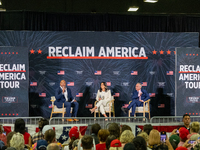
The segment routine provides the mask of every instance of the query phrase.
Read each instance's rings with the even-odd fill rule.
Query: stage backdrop
[[[174,100],[175,82],[174,72],[175,70],[175,47],[198,47],[198,33],[148,33],[118,32],[48,32],[16,31],[0,31],[0,46],[23,46],[28,47],[29,57],[29,87],[30,115],[33,116],[40,115],[46,117],[50,117],[51,108],[50,97],[55,95],[55,89],[59,87],[60,80],[64,79],[67,81],[67,85],[72,91],[73,96],[79,101],[79,107],[78,116],[93,116],[89,111],[95,99],[97,90],[98,90],[102,81],[106,82],[113,95],[115,96],[115,106],[116,116],[120,116],[124,115],[121,111],[121,106],[128,103],[131,99],[131,94],[134,89],[137,82],[142,82],[144,88],[149,92],[151,97],[155,97],[157,92],[156,93],[158,87],[162,87],[164,91],[164,94],[170,96],[172,101]],[[161,99],[159,104],[153,108],[160,109],[164,109],[165,105],[160,105],[164,103]],[[171,114],[174,115],[174,108],[172,104]]]
[[[0,111],[0,116],[2,117],[6,117],[15,116],[13,117],[21,116],[25,116],[29,115],[29,103],[28,99],[29,77],[29,72],[28,55],[28,51],[26,47],[0,47],[0,96],[1,100]]]
[[[176,56],[176,90],[177,95],[176,96],[176,115],[181,115],[185,113],[187,113],[190,115],[200,116],[199,106],[200,100],[200,59],[200,49],[198,48],[176,48],[177,55]]]

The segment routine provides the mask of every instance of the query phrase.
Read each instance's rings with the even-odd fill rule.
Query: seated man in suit
[[[60,87],[56,89],[56,91],[55,95],[56,101],[54,103],[58,108],[62,108],[64,102],[64,107],[66,107],[66,117],[71,117],[70,110],[71,112],[71,107],[73,107],[73,110],[72,117],[76,117],[77,116],[77,112],[79,107],[79,103],[72,97],[71,91],[70,89],[66,87],[66,83],[65,80],[61,80],[60,85]],[[66,119],[69,121],[73,121],[72,119]],[[74,121],[78,121],[77,119],[74,119]]]
[[[137,83],[135,87],[136,90],[133,91],[132,97],[132,101],[127,108],[123,108],[123,107],[121,108],[124,113],[127,113],[129,109],[133,108],[132,109],[132,111],[131,115],[134,116],[135,110],[136,107],[139,106],[143,106],[143,102],[149,99],[150,97],[146,90],[142,89],[140,88],[142,88],[142,84],[141,83]]]

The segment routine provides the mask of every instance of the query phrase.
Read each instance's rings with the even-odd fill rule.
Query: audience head
[[[150,124],[145,124],[143,128],[143,131],[147,133],[149,135],[150,132],[153,128],[154,127]]]
[[[116,136],[112,135],[109,135],[106,140],[106,149],[108,150],[110,147],[110,143],[115,139],[117,139]]]
[[[136,136],[140,136],[144,138],[146,142],[147,143],[148,143],[149,137],[147,133],[143,131],[141,132]]]
[[[123,143],[123,144],[132,142],[132,141],[134,138],[134,133],[133,135],[132,131],[128,130],[124,130],[126,131],[123,131],[120,137],[120,142]]]
[[[16,132],[13,131],[13,132],[8,133],[7,136],[7,147],[10,147],[10,140],[11,140],[13,136]]]
[[[69,149],[72,149],[72,145],[73,143],[76,139],[79,139],[79,133],[78,128],[79,127],[75,126],[71,128],[69,132],[70,141],[69,145]]]
[[[93,145],[93,140],[92,136],[88,135],[84,135],[81,140],[81,145],[83,149],[84,150],[88,150],[92,149]]]
[[[55,135],[56,137],[55,132],[53,129],[50,129],[46,131],[44,135],[44,138],[48,143],[49,144],[55,141]]]
[[[121,133],[126,130],[128,130],[132,131],[131,127],[127,125],[122,125],[121,128]]]
[[[48,144],[46,140],[38,140],[37,143],[36,150],[46,150],[48,145]]]
[[[96,123],[92,125],[91,129],[91,133],[94,133],[96,136],[98,133],[98,132],[101,128],[101,126],[97,123]]]
[[[175,148],[178,146],[178,145],[180,141],[180,137],[176,134],[172,135],[171,135],[169,139],[170,142],[174,149]]]
[[[143,137],[139,136],[136,137],[132,140],[134,141],[132,141],[135,146],[136,149],[139,150],[147,150],[147,146],[146,142]]]
[[[148,144],[151,146],[160,144],[160,134],[158,130],[152,129],[150,132],[149,136],[149,140]]]
[[[120,128],[118,124],[116,123],[111,123],[108,128],[108,129],[110,133],[110,135],[115,135],[118,139],[120,136]]]
[[[72,149],[73,149],[78,146],[79,139],[76,139],[72,144]]]
[[[45,125],[49,125],[49,121],[46,119],[42,118],[39,122],[39,128],[41,132],[42,130]]]
[[[193,134],[190,138],[191,141],[196,141],[200,136],[199,134]]]
[[[47,150],[60,150],[59,145],[58,147],[57,143],[51,143],[47,146]]]
[[[116,139],[111,142],[109,150],[123,150],[121,142],[117,139]]]
[[[133,143],[129,143],[125,144],[125,145],[123,149],[124,150],[137,150],[135,147]]]
[[[181,127],[179,130],[179,136],[181,139],[181,141],[185,142],[187,140],[187,136],[189,133],[189,132],[185,127]]]
[[[24,134],[25,132],[25,121],[23,119],[19,118],[20,119],[16,119],[14,126],[14,131],[16,132],[20,132],[18,133]]]
[[[188,114],[184,114],[183,117],[183,121],[184,125],[188,128],[190,124],[191,120],[190,119],[190,115]]]
[[[106,140],[109,135],[110,134],[108,130],[104,129],[100,129],[98,133],[98,137],[100,142],[106,142]]]
[[[4,130],[3,127],[3,125],[0,125],[0,134],[2,134]]]
[[[18,132],[16,133],[12,136],[12,137],[10,141],[10,147],[13,147],[17,150],[23,150],[25,145],[24,144],[24,138],[23,134],[22,134]]]
[[[45,125],[42,130],[42,134],[45,135],[45,132],[48,130],[52,129],[53,131],[53,127],[52,127],[49,125]]]
[[[190,133],[198,133],[199,131],[199,122],[192,122],[192,124],[190,126]]]

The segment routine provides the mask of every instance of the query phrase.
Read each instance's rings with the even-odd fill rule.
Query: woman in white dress
[[[101,82],[101,86],[97,93],[96,99],[98,102],[96,106],[94,108],[90,109],[91,113],[93,113],[96,109],[100,109],[101,114],[105,117],[107,117],[106,113],[105,112],[105,108],[103,107],[107,106],[108,102],[112,100],[111,97],[111,92],[107,87],[106,83],[105,82]]]

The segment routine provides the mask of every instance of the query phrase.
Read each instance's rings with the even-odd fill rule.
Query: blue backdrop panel
[[[0,47],[0,96],[1,100],[0,111],[0,115],[1,117],[18,116],[29,116],[29,103],[28,99],[29,77],[29,69],[28,56],[28,52],[27,48],[23,47]]]
[[[120,116],[124,115],[121,111],[120,107],[124,104],[128,103],[131,99],[131,94],[134,89],[137,82],[143,82],[143,88],[147,90],[153,98],[155,95],[158,87],[162,87],[164,89],[164,93],[170,96],[172,101],[174,100],[175,82],[175,78],[174,74],[175,68],[175,47],[198,47],[198,33],[153,33],[113,32],[43,32],[21,31],[0,31],[0,46],[23,46],[28,47],[29,55],[29,81],[30,87],[29,91],[30,109],[30,115],[41,115],[45,117],[49,117],[51,112],[50,97],[55,95],[55,89],[59,86],[59,82],[63,79],[67,81],[74,97],[79,101],[79,106],[78,116],[92,116],[87,107],[90,107],[94,102],[96,93],[100,86],[100,82],[104,81],[108,83],[113,95],[115,95],[115,104],[116,116]],[[143,48],[148,59],[115,59],[111,58],[107,59],[46,59],[49,55],[49,47],[72,47],[72,53],[75,54],[77,47],[81,47],[81,52],[83,52],[83,47],[93,48],[95,57],[98,56],[101,47],[118,48],[124,47],[132,49],[136,47],[140,50],[135,50],[135,55],[139,55],[141,47]],[[171,109],[171,114],[174,115],[174,107],[172,104]],[[69,55],[69,50],[64,51]]]
[[[200,57],[200,49],[198,48],[176,48],[177,53],[176,60],[176,94],[177,92],[176,101],[176,115],[180,116],[181,115],[186,113],[190,115],[196,116],[200,116],[199,106],[200,108],[200,91],[199,93],[200,87]]]

